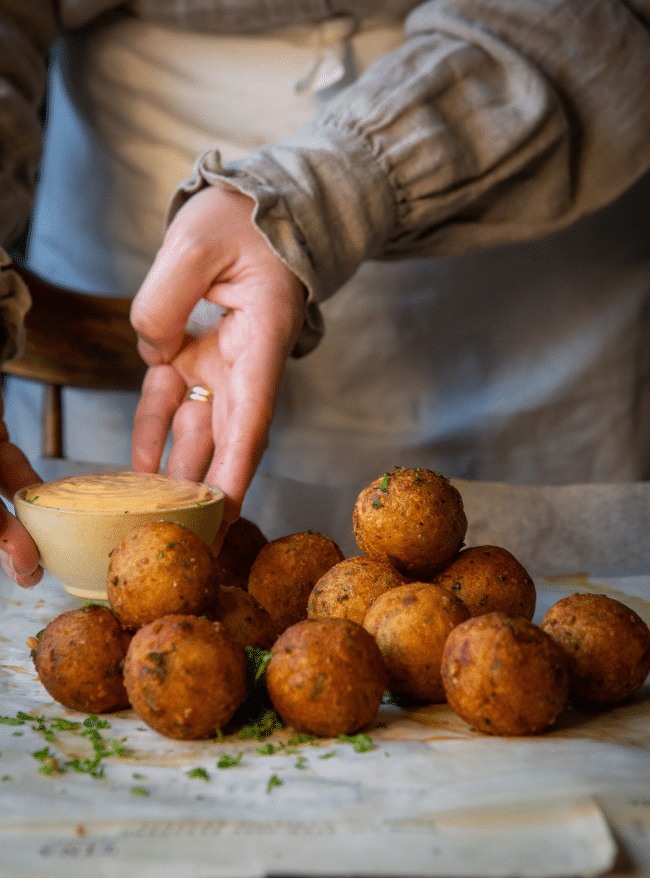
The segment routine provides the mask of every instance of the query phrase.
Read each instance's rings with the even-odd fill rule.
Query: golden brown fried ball
[[[214,599],[217,586],[213,579],[214,556],[208,545],[190,529],[174,522],[159,521],[134,528],[112,552],[107,575],[107,592],[109,604],[125,629],[135,629],[165,615],[176,613],[202,615]]]
[[[308,616],[327,616],[351,619],[359,624],[363,624],[366,613],[377,597],[389,588],[405,583],[405,579],[396,569],[386,562],[360,556],[342,560],[327,571],[317,582],[308,600]]]
[[[429,470],[397,468],[375,480],[359,494],[353,513],[353,528],[358,546],[365,555],[388,562],[406,576],[412,579],[427,581],[457,554],[463,544],[467,528],[467,521],[460,494],[449,480]]]
[[[486,545],[464,549],[440,572],[436,575],[433,581],[454,592],[467,606],[472,616],[498,611],[532,620],[536,605],[536,589],[532,579],[526,570],[514,556],[505,549],[497,546]]]
[[[220,584],[230,586],[236,586],[246,590],[248,586],[248,579],[252,565],[260,550],[268,541],[257,525],[249,520],[241,517],[234,522],[229,527],[217,557],[216,576]]]
[[[568,664],[571,700],[577,704],[606,705],[619,703],[634,693],[643,683],[650,672],[650,631],[647,624],[631,609],[621,602],[601,594],[579,593],[561,599],[548,610],[541,623],[541,627],[565,652]]]
[[[189,615],[171,614],[141,627],[134,635],[127,652],[124,671],[125,684],[133,709],[144,722],[159,733],[175,739],[200,739],[212,736],[229,721],[242,701],[246,690],[246,665],[243,648],[234,642],[220,623]]]
[[[288,535],[268,542],[260,551],[252,567],[249,578],[248,591],[268,611],[279,633],[307,617],[309,596],[316,582],[329,569],[343,559],[343,553],[331,539],[319,533],[305,531]]]
[[[39,679],[49,694],[58,702],[68,708],[89,713],[104,713],[128,707],[129,701],[123,680],[123,666],[130,637],[121,627],[116,617],[108,607],[92,604],[63,613],[50,622],[41,634],[38,643],[32,654]]]
[[[363,626],[374,638],[383,656],[387,674],[387,689],[394,694],[405,695],[416,700],[430,703],[441,702],[445,700],[440,668],[444,645],[449,634],[457,625],[469,618],[469,612],[459,598],[442,587],[429,583],[412,582],[392,588],[380,595],[366,614]]]
[[[499,611],[471,618],[456,627],[450,634],[444,648],[441,668],[446,697],[451,708],[476,730],[489,734],[505,736],[531,735],[542,731],[554,722],[566,704],[568,692],[568,675],[563,652],[551,638],[530,621],[521,617],[511,617]]]
[[[266,685],[272,704],[285,723],[298,731],[329,737],[356,732],[366,726],[375,718],[384,694],[386,677],[381,654],[374,640],[362,627],[348,619],[322,617],[304,620],[288,628],[278,639],[272,648],[272,657],[266,667]]]
[[[244,648],[248,646],[266,650],[270,649],[277,637],[276,628],[269,614],[251,594],[236,586],[220,586],[218,600],[206,614],[209,619],[221,622],[233,639]]]

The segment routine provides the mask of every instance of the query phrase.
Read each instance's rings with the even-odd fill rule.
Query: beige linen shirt
[[[278,0],[271,5],[260,0],[133,0],[125,3],[109,0],[0,0],[0,241],[9,244],[18,235],[29,215],[41,145],[38,112],[45,86],[47,53],[61,29],[86,27],[103,14],[127,14],[168,25],[214,31],[243,33],[323,19],[338,14],[403,16],[406,40],[397,50],[384,56],[288,139],[257,149],[235,167],[224,168],[216,151],[198,158],[195,177],[178,188],[172,213],[189,193],[206,184],[230,184],[255,197],[257,224],[277,252],[308,286],[310,300],[309,321],[300,346],[303,352],[314,346],[321,331],[317,305],[343,285],[365,260],[454,255],[505,242],[532,239],[558,230],[616,199],[650,167],[650,0],[428,0],[419,4],[408,0]]]

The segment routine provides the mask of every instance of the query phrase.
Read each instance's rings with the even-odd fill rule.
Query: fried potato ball
[[[443,570],[436,575],[433,581],[454,592],[467,606],[472,616],[498,611],[532,620],[535,612],[536,602],[536,589],[532,579],[526,570],[514,556],[505,549],[497,546],[486,545],[463,549]]]
[[[345,559],[336,564],[318,580],[311,593],[308,603],[308,616],[326,616],[352,619],[359,624],[363,624],[366,613],[377,597],[389,588],[402,584],[407,580],[387,562],[360,556]]]
[[[252,565],[260,550],[268,541],[257,525],[249,520],[241,517],[229,526],[216,560],[216,576],[220,584],[228,586],[236,586],[246,590],[248,586],[248,579]]]
[[[127,652],[124,669],[125,686],[133,709],[144,722],[160,734],[177,739],[200,739],[212,736],[229,721],[242,701],[246,690],[246,664],[243,649],[232,640],[221,623],[190,615],[170,614],[142,627],[134,634]]]
[[[366,726],[375,718],[384,694],[386,676],[381,654],[374,640],[362,627],[348,619],[322,617],[304,620],[290,627],[281,634],[271,650],[272,656],[266,667],[266,686],[272,704],[285,723],[298,731],[329,737],[356,732]]]
[[[387,673],[387,690],[394,694],[405,695],[415,700],[432,703],[445,701],[445,696],[440,669],[443,650],[448,635],[457,625],[469,618],[469,612],[460,599],[442,587],[428,583],[413,582],[389,589],[377,598],[366,614],[363,626],[374,638],[382,654]]]
[[[541,627],[564,651],[568,662],[570,697],[573,703],[591,705],[610,705],[618,703],[632,695],[643,683],[650,672],[650,629],[637,613],[619,601],[600,594],[580,593],[562,598],[548,610],[541,623]]]
[[[309,596],[316,582],[328,570],[344,558],[343,553],[333,541],[320,533],[305,531],[292,534],[269,541],[260,551],[252,566],[249,578],[248,591],[269,613],[279,633],[307,617]]]
[[[475,729],[488,734],[504,736],[532,735],[542,731],[554,722],[566,704],[568,692],[568,675],[563,652],[549,636],[530,621],[521,617],[511,617],[500,611],[471,618],[456,627],[450,634],[444,647],[441,668],[443,682],[448,703],[455,712]]]
[[[165,615],[176,613],[200,615],[208,608],[218,587],[213,579],[215,557],[208,545],[190,529],[174,522],[158,521],[137,527],[112,551],[107,576],[107,588],[108,602],[125,629],[135,629]]]
[[[386,561],[407,577],[423,581],[428,580],[457,554],[463,544],[467,528],[467,521],[461,497],[456,488],[445,477],[425,469],[397,468],[377,479],[361,492],[356,501],[353,513],[353,528],[357,544],[365,555]]]
[[[123,666],[130,637],[122,628],[117,618],[107,606],[92,604],[63,613],[51,621],[42,632],[32,655],[35,667],[41,682],[51,697],[67,708],[89,713],[104,713],[129,707],[129,701],[123,680]]]
[[[206,614],[209,619],[221,622],[226,630],[237,643],[244,648],[248,646],[266,650],[270,649],[277,637],[277,632],[274,624],[269,614],[253,596],[238,586],[221,586],[218,599]]]

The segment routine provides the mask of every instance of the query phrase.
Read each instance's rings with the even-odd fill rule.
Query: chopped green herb
[[[35,752],[31,754],[33,758],[39,761],[44,762],[48,758],[54,755],[50,753],[49,747],[46,747],[41,750]]]
[[[249,739],[260,740],[271,735],[275,731],[283,727],[282,721],[274,710],[269,709],[264,711],[258,720],[252,724],[244,727],[238,732],[238,737],[243,740]]]
[[[108,721],[104,719],[100,719],[97,715],[91,714],[83,721],[83,725],[88,728],[97,729],[103,729],[110,728],[110,725]]]
[[[217,768],[221,769],[226,768],[237,766],[240,762],[243,756],[243,752],[239,752],[237,756],[233,757],[228,754],[222,754],[219,758],[217,762]]]
[[[303,756],[298,756],[297,761],[296,759],[295,767],[298,769],[305,769],[307,766],[307,761],[308,763],[307,757]]]
[[[338,736],[340,741],[353,744],[353,748],[356,752],[361,753],[368,752],[374,749],[374,745],[370,737],[361,733],[351,736],[342,734]]]
[[[83,723],[85,730],[81,732],[82,736],[87,737],[92,746],[94,754],[92,758],[81,759],[74,757],[69,764],[76,771],[80,773],[86,773],[95,778],[99,779],[104,776],[104,769],[101,763],[105,757],[116,756],[124,756],[126,752],[123,741],[127,739],[119,739],[104,740],[97,729],[111,728],[109,722],[91,714]]]
[[[57,773],[63,773],[64,769],[59,767],[59,762],[55,755],[50,752],[49,747],[46,747],[31,754],[37,761],[42,762],[38,772],[47,775],[51,775]]]
[[[303,733],[298,733],[298,734],[288,739],[287,744],[289,746],[296,746],[298,745],[309,744],[313,746],[318,746],[319,742],[315,736],[309,734]]]
[[[270,793],[273,787],[277,787],[282,785],[283,781],[279,779],[277,775],[275,774],[270,777],[267,786],[267,793]]]
[[[261,755],[272,755],[275,753],[276,749],[272,743],[268,742],[261,747],[256,748],[258,753]]]
[[[32,729],[42,734],[45,740],[52,742],[55,740],[54,731],[46,726],[44,716],[32,716],[18,712],[18,718],[25,718],[32,722]]]
[[[245,649],[247,664],[254,680],[259,680],[264,673],[269,662],[272,657],[272,652],[255,647],[248,646]]]
[[[330,751],[326,753],[319,756],[320,759],[327,759],[331,758],[336,755],[336,751]]]
[[[388,490],[389,474],[385,473],[382,478],[381,482],[378,489],[386,494]]]
[[[70,761],[69,765],[77,772],[87,774],[96,779],[100,779],[104,777],[104,770],[99,758],[93,759],[85,759],[81,760],[77,756]]]
[[[187,772],[187,776],[190,778],[195,778],[202,779],[208,782],[209,778],[209,774],[205,769],[201,767],[197,767]]]
[[[0,719],[0,724],[3,725],[12,725],[10,726],[24,725],[25,720],[17,717],[2,716]]]
[[[130,789],[130,793],[135,796],[144,797],[149,796],[149,791],[141,787],[133,787]]]
[[[79,728],[81,724],[77,722],[70,721],[63,718],[56,718],[51,724],[51,728],[57,731],[62,731],[75,730]]]

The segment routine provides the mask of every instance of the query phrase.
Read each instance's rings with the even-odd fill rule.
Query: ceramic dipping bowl
[[[13,498],[16,515],[35,541],[40,553],[42,567],[62,583],[68,594],[88,600],[107,600],[106,580],[110,554],[128,533],[138,526],[160,520],[177,522],[190,528],[209,545],[214,540],[222,520],[224,500],[224,492],[202,485],[180,482],[161,476],[154,477],[156,490],[150,489],[151,505],[147,509],[147,475],[134,473],[99,473],[94,475],[74,476],[18,491]],[[117,502],[107,485],[120,483],[126,477],[139,483],[137,504],[130,498],[128,489]],[[71,508],[74,502],[71,498],[83,479],[84,496],[92,496],[92,508]],[[50,486],[64,489],[60,505],[41,505]],[[189,495],[174,499],[175,489],[184,485]],[[164,489],[171,488],[168,497],[157,490],[162,485]],[[192,489],[201,491],[200,497],[191,499]],[[59,503],[59,498],[51,497],[47,503]],[[80,506],[86,507],[89,503],[85,500]]]

